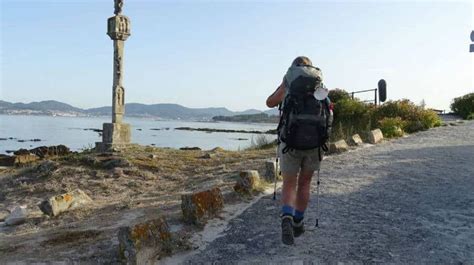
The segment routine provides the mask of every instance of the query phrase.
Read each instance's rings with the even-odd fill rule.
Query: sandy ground
[[[264,161],[274,153],[274,149],[260,150],[248,150],[236,152],[219,149],[208,151],[186,151],[137,146],[124,153],[111,156],[83,153],[55,159],[58,168],[46,174],[40,173],[36,164],[23,169],[7,169],[0,173],[0,214],[17,205],[27,205],[30,212],[27,221],[23,224],[11,227],[0,226],[0,264],[44,264],[41,262],[54,262],[60,264],[82,263],[87,264],[114,264],[118,262],[118,248],[117,231],[121,227],[156,218],[162,214],[166,216],[173,232],[177,232],[184,242],[200,229],[182,224],[180,207],[182,194],[216,186],[220,187],[225,196],[225,204],[241,203],[247,201],[233,193],[233,187],[240,171],[250,169],[257,170],[264,174]],[[77,188],[81,189],[95,201],[91,205],[53,217],[46,216],[39,210],[38,205],[42,200]],[[114,169],[103,168],[110,159],[115,160],[126,159],[128,165],[119,166],[121,174],[117,175]],[[176,252],[187,249],[188,245],[177,246]],[[210,154],[212,158],[204,158],[205,154]]]
[[[269,264],[371,264],[378,263],[405,264],[474,264],[474,121],[459,126],[437,128],[380,144],[351,151],[325,160],[321,172],[321,201],[320,228],[314,228],[316,208],[314,195],[307,213],[307,233],[296,239],[295,246],[284,246],[280,240],[279,205],[268,194],[231,221],[220,235],[204,249],[186,257],[183,263],[196,264],[212,262],[216,264]]]

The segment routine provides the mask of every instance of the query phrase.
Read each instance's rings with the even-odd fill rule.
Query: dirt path
[[[288,247],[280,243],[278,203],[266,196],[231,221],[223,234],[200,252],[188,258],[188,263],[200,263],[214,261],[219,264],[246,263],[305,264],[309,262],[336,264],[340,262],[347,263],[474,264],[474,121],[455,127],[442,127],[378,145],[360,149],[326,159],[321,172],[322,184],[320,228],[309,231],[296,240],[295,246]],[[307,226],[314,227],[316,203],[314,195],[307,213]]]

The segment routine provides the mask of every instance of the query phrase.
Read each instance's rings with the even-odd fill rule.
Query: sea
[[[22,148],[31,149],[40,146],[65,145],[74,151],[78,151],[93,148],[96,142],[101,142],[101,137],[97,129],[102,129],[102,124],[111,121],[111,117],[72,117],[50,116],[12,115],[0,115],[0,154],[6,154]],[[249,147],[260,137],[264,137],[273,141],[277,136],[264,134],[232,133],[190,131],[174,130],[179,127],[256,131],[265,131],[276,128],[277,124],[218,122],[205,122],[174,120],[160,120],[144,118],[125,117],[124,121],[132,126],[132,143],[150,146],[175,148],[188,147],[198,147],[204,150],[220,147],[229,150],[242,150]]]

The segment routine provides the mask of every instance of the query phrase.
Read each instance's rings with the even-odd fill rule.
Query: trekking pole
[[[320,205],[319,200],[319,196],[320,180],[320,169],[318,169],[317,176],[317,196],[316,201],[317,205],[316,214],[316,220],[315,227],[319,227],[319,215],[320,215],[319,211]]]
[[[273,200],[276,200],[276,191],[277,183],[278,173],[279,175],[278,170],[278,164],[279,160],[278,151],[277,149],[276,163],[275,166],[274,183],[274,187]]]

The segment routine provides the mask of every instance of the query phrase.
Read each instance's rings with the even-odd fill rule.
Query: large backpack
[[[326,144],[329,137],[329,122],[331,114],[328,99],[319,100],[314,97],[314,92],[318,87],[323,86],[322,81],[322,74],[319,68],[308,66],[291,66],[285,77],[285,84],[287,93],[282,105],[280,106],[281,116],[278,131],[279,141],[284,142],[286,146],[283,151],[284,153],[290,150],[308,150],[318,148],[327,149]]]

